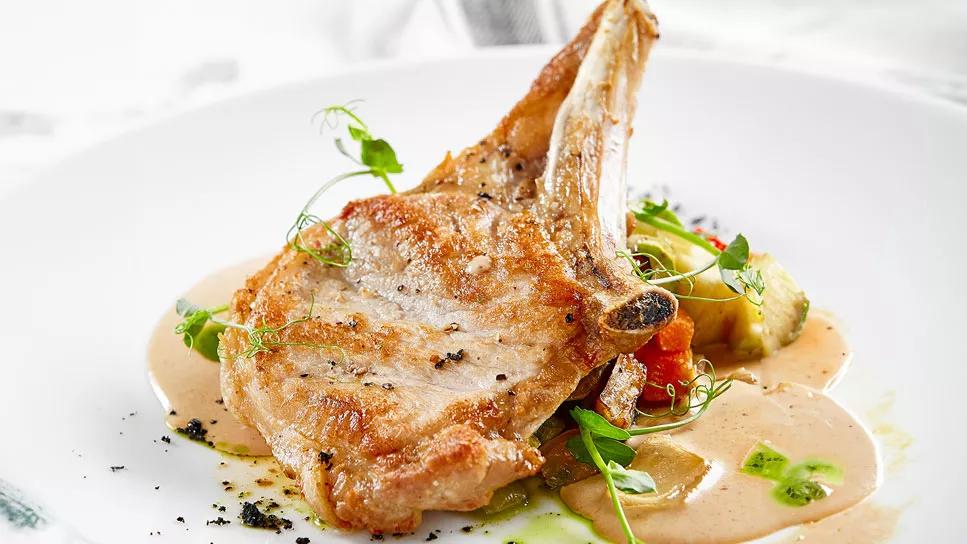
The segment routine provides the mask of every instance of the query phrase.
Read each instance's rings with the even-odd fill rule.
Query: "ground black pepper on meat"
[[[320,463],[324,465],[327,471],[332,469],[332,463],[333,453],[324,451],[320,451],[319,458],[320,456]]]

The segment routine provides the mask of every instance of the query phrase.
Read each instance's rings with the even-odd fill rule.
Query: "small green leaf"
[[[776,499],[785,504],[792,506],[804,506],[816,500],[820,500],[828,496],[828,493],[822,485],[814,481],[803,479],[790,479],[782,482],[774,488],[773,494]]]
[[[183,317],[188,317],[200,309],[194,305],[187,300],[183,298],[177,300],[176,305],[176,313]]]
[[[734,270],[719,268],[721,281],[729,287],[729,289],[738,294],[745,294],[745,285],[739,277],[738,272]]]
[[[631,436],[628,431],[617,427],[613,425],[602,416],[596,412],[579,407],[574,407],[570,413],[573,419],[583,428],[587,429],[593,435],[612,438],[621,441],[628,440]]]
[[[352,139],[356,141],[361,142],[367,140],[373,140],[372,136],[367,129],[351,124],[348,127],[348,131]]]
[[[627,469],[613,461],[609,461],[608,467],[615,485],[621,491],[631,494],[651,493],[656,491],[656,485],[650,474],[646,472],[633,469]]]
[[[377,170],[380,170],[387,173],[402,173],[403,167],[398,161],[395,152],[388,142],[382,139],[365,139],[361,141],[361,154],[360,159],[363,164]]]
[[[747,266],[738,272],[738,277],[745,287],[749,288],[761,297],[765,290],[766,285],[760,270]]]
[[[635,454],[635,450],[622,442],[609,438],[594,436],[592,441],[605,463],[613,461],[623,466],[627,466],[634,458]],[[566,444],[567,448],[576,459],[586,464],[596,467],[596,466],[590,454],[584,444],[580,436],[573,436]]]
[[[787,457],[763,443],[758,443],[746,458],[740,472],[777,481],[785,479],[785,472],[789,462]]]
[[[719,268],[725,270],[740,270],[744,268],[748,262],[749,254],[749,246],[745,237],[740,233],[726,248],[719,256],[718,261]]]

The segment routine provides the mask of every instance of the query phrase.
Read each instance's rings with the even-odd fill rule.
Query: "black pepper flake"
[[[384,383],[380,386],[384,389],[387,390],[392,390],[394,387],[395,386],[391,383]]]
[[[507,378],[506,374],[502,373],[496,375],[496,380],[498,381],[502,381],[507,380]]]
[[[350,321],[346,324],[351,328],[355,328],[358,324],[358,322],[354,319],[350,319]]]
[[[401,284],[397,286],[397,290],[398,292],[402,292],[405,288],[405,286]]]
[[[366,387],[372,386],[375,384],[372,382],[365,382],[362,384]]]
[[[493,198],[489,193],[485,192],[478,192],[477,195],[480,198],[484,199],[489,200]]]
[[[183,523],[185,522],[185,520],[183,516],[178,516],[176,519],[176,521]]]
[[[310,539],[307,537],[297,537],[295,541],[296,543],[297,544],[310,544]]]
[[[202,421],[196,418],[192,418],[183,429],[180,427],[175,430],[185,435],[191,440],[203,442],[207,442],[206,437],[208,430],[204,429]]]
[[[111,466],[109,467],[112,472],[117,472],[125,469],[125,466],[121,465],[123,466]]]
[[[516,392],[510,390],[507,392],[509,396],[516,396]]]
[[[327,470],[331,470],[333,466],[332,463],[333,453],[324,451],[320,451],[319,458],[320,456],[320,463],[324,465]]]
[[[434,363],[434,368],[437,369],[441,369],[444,365],[447,359],[443,358]]]
[[[267,515],[260,511],[256,505],[249,502],[244,502],[240,517],[243,524],[250,527],[270,529],[274,529],[278,532],[282,529],[291,529],[293,525],[290,520],[276,516],[272,514]]]
[[[447,353],[445,358],[454,361],[461,361],[464,357],[464,349],[460,349],[455,353]]]
[[[430,532],[432,533],[429,533],[425,540],[426,541],[432,541],[438,539],[438,536],[434,533]]]
[[[176,416],[177,414],[178,413],[174,410],[171,410],[169,413],[170,416]]]
[[[305,378],[309,376],[309,374],[307,373],[304,373],[300,374],[300,376],[301,378]]]
[[[210,520],[206,521],[206,525],[213,525],[220,526],[224,525],[229,524],[232,522],[228,520],[226,520],[222,517],[220,515],[218,518],[214,520]]]
[[[382,541],[384,538],[385,537],[381,534],[375,534],[371,535],[371,540],[374,541]]]
[[[574,321],[574,317],[573,314],[569,313],[565,315],[565,322],[567,323],[571,323]]]
[[[473,527],[471,526],[465,526],[461,528],[461,531],[465,533],[470,533],[473,529]]]
[[[160,438],[161,441],[166,443],[169,444],[171,443],[171,440],[169,436],[165,435]]]
[[[514,166],[515,170],[518,171],[522,171],[523,169],[523,164],[519,162],[517,162]]]

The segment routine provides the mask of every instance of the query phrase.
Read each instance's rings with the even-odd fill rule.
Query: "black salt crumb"
[[[203,423],[197,418],[192,418],[183,429],[180,427],[175,430],[185,435],[191,440],[203,442],[207,442],[206,437],[208,431],[203,427]]]
[[[261,512],[255,504],[248,502],[244,502],[240,517],[244,525],[257,528],[274,529],[278,531],[281,529],[292,529],[292,522],[287,519],[278,517],[272,514],[267,515]]]

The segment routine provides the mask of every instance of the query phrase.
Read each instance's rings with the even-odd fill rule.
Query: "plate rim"
[[[98,140],[92,141],[82,147],[39,168],[26,179],[0,195],[0,202],[7,201],[32,188],[75,160],[115,143],[198,114],[205,111],[278,93],[287,89],[324,84],[329,81],[376,73],[447,64],[544,56],[548,60],[561,49],[559,44],[536,44],[487,47],[459,55],[428,58],[372,59],[338,67],[331,72],[306,78],[284,81],[171,112]],[[897,83],[866,77],[851,77],[839,72],[824,71],[813,67],[774,63],[752,58],[733,58],[725,53],[669,46],[655,49],[652,56],[686,62],[722,64],[765,73],[772,72],[783,77],[819,81],[859,91],[878,93],[900,103],[905,102],[933,110],[942,115],[954,117],[967,125],[967,106]]]

